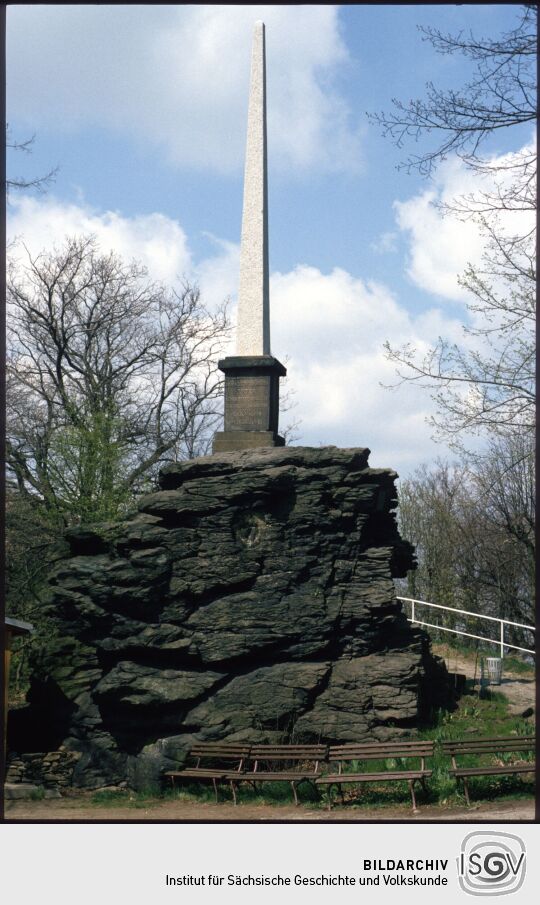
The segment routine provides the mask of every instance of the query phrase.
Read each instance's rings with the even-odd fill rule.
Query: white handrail
[[[535,633],[535,627],[503,619],[496,617],[492,617],[466,610],[450,607],[416,599],[398,596],[397,599],[401,601],[411,603],[411,617],[407,617],[409,621],[419,625],[436,628],[440,630],[464,636],[486,641],[500,646],[500,652],[501,658],[504,658],[504,647],[510,648],[524,652],[535,654],[535,651],[504,642],[504,626],[509,625],[526,629]],[[483,619],[500,623],[500,640],[496,640],[482,636],[472,634],[419,620],[416,618],[415,607],[418,604],[423,605],[446,611],[467,615],[479,619]]]
[[[473,616],[479,618],[492,621],[500,622],[517,627],[521,627],[535,631],[534,627],[527,625],[502,619],[468,611],[436,604],[429,602],[416,599],[401,597],[396,598],[398,599],[414,603],[419,603],[436,608]]]

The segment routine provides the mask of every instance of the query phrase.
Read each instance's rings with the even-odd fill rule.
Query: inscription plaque
[[[260,430],[264,431],[278,429],[270,424],[271,395],[271,377],[267,375],[256,375],[232,376],[228,377],[225,410],[225,430]]]
[[[285,375],[286,371],[279,361],[271,356],[235,356],[219,361],[219,368],[225,373],[224,431],[215,435],[214,450],[224,451],[225,449],[283,445],[284,441],[278,434],[279,400],[279,377]]]

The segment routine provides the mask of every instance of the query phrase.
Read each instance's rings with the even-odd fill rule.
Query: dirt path
[[[500,691],[506,696],[509,702],[509,712],[514,715],[519,715],[529,708],[535,709],[535,678],[526,678],[522,675],[505,670],[503,664],[503,674],[501,684],[492,688],[496,691]],[[433,651],[444,659],[449,671],[462,673],[466,675],[467,679],[473,679],[475,675],[475,659],[465,657],[444,645],[437,645],[433,644]],[[480,667],[478,663],[476,678],[478,682]]]
[[[508,821],[525,821],[534,819],[534,798],[499,802],[474,804],[469,808],[446,808],[439,806],[420,806],[419,812],[415,815],[408,806],[371,809],[344,807],[337,807],[331,811],[304,806],[240,804],[236,807],[226,802],[217,805],[209,802],[163,801],[150,802],[143,807],[94,806],[85,798],[70,798],[65,800],[39,801],[20,801],[6,802],[5,821],[113,821],[117,822],[142,821],[203,821],[208,822],[223,821],[250,822],[285,821],[289,822],[306,821],[316,822],[331,821],[369,821],[386,822],[390,820],[404,820],[412,822],[437,821],[488,821],[493,823]]]

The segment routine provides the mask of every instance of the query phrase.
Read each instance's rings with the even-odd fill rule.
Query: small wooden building
[[[6,616],[4,622],[4,723],[4,755],[6,752],[6,739],[7,727],[8,705],[9,673],[11,653],[11,646],[12,638],[21,635],[33,633],[34,629],[31,624]]]

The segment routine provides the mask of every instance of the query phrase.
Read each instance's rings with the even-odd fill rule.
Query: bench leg
[[[218,802],[218,795],[217,782],[215,778],[212,779],[213,784],[215,797],[216,803]]]
[[[414,786],[414,780],[409,780],[409,785],[412,801],[413,808],[413,812],[417,812],[418,810],[416,802]]]
[[[470,798],[469,794],[468,781],[466,777],[463,777],[463,784],[466,802],[467,806],[470,806]]]
[[[293,781],[291,781],[291,785],[293,793],[295,804],[296,807],[299,803],[298,800],[296,788],[296,783]]]
[[[345,801],[343,789],[343,786],[340,784],[338,788],[339,788],[340,797],[341,799],[341,803],[343,806],[345,805]]]
[[[332,802],[332,784],[328,784],[327,789],[328,800],[327,807],[328,811],[332,809],[333,800]]]
[[[230,780],[230,785],[234,804],[236,807],[237,803],[236,790],[234,781]]]

